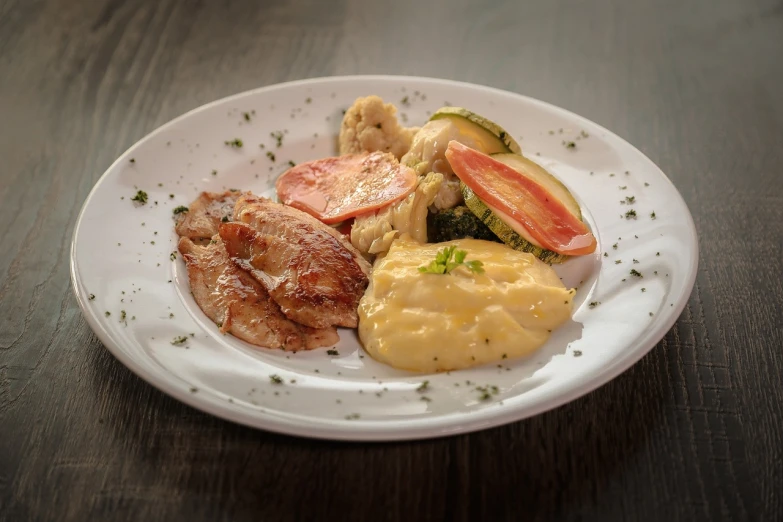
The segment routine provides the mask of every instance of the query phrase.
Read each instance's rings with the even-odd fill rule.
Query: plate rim
[[[107,350],[120,362],[143,381],[169,396],[195,409],[230,422],[274,433],[313,439],[361,442],[382,442],[431,439],[470,433],[523,420],[560,407],[588,394],[607,384],[641,360],[672,328],[683,312],[693,291],[698,271],[699,255],[698,235],[690,209],[678,189],[658,165],[631,143],[602,125],[562,107],[522,94],[484,85],[441,78],[403,75],[344,75],[339,76],[314,77],[272,84],[243,91],[195,107],[157,127],[129,147],[110,164],[95,183],[85,198],[77,217],[71,239],[69,271],[73,291],[83,316],[92,330]],[[669,185],[676,195],[688,219],[685,227],[692,238],[689,255],[691,260],[679,298],[659,327],[642,332],[639,341],[640,348],[602,367],[578,384],[549,399],[522,409],[507,407],[500,410],[490,409],[470,413],[467,422],[456,424],[446,417],[436,417],[431,420],[395,420],[393,426],[385,426],[383,421],[352,420],[350,426],[357,429],[347,429],[340,422],[326,428],[315,429],[298,420],[286,419],[262,411],[256,416],[241,415],[211,400],[200,397],[181,389],[170,380],[160,379],[144,370],[127,351],[123,350],[100,321],[98,315],[88,306],[86,290],[82,287],[77,268],[76,247],[84,215],[96,192],[116,166],[126,158],[132,150],[155,137],[180,121],[219,104],[273,90],[317,84],[346,82],[347,81],[408,81],[460,87],[497,95],[512,96],[577,121],[586,122],[627,146],[645,160]]]

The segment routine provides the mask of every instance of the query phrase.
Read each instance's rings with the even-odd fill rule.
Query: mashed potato
[[[434,372],[460,369],[529,354],[545,343],[551,332],[571,317],[574,291],[565,288],[552,268],[529,254],[516,251],[497,243],[468,239],[436,244],[421,244],[404,235],[393,243],[386,256],[376,261],[369,286],[359,305],[359,336],[369,354],[377,360],[397,368],[422,372]],[[439,250],[452,244],[467,252],[467,260],[482,260],[485,273],[475,274],[461,267],[448,274],[422,274],[417,268],[431,262]]]
[[[400,125],[396,116],[397,109],[392,103],[385,104],[381,98],[375,95],[357,99],[344,115],[339,136],[339,154],[344,154],[375,151],[390,152],[399,160],[409,149],[414,135],[419,127],[405,128]]]

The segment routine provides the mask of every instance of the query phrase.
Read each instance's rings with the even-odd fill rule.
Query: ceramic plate
[[[71,267],[74,290],[87,321],[103,343],[126,366],[154,386],[188,405],[229,420],[270,431],[324,439],[393,440],[433,437],[468,432],[516,421],[564,404],[604,384],[635,363],[665,335],[683,309],[693,285],[697,266],[697,239],[692,219],[679,193],[658,167],[631,145],[601,126],[567,111],[527,97],[481,86],[425,78],[360,76],[306,80],[267,87],[233,96],[195,109],[151,133],[116,160],[96,184],[83,206],[73,237]],[[196,305],[190,293],[184,263],[177,253],[172,209],[190,203],[200,192],[238,188],[272,196],[274,181],[290,164],[336,154],[336,140],[343,112],[357,97],[375,93],[398,106],[402,121],[419,126],[442,104],[464,106],[499,123],[516,137],[526,155],[548,168],[573,191],[600,243],[596,255],[571,260],[555,269],[567,285],[577,287],[573,320],[556,331],[545,345],[531,357],[446,374],[424,375],[395,370],[372,360],[363,350],[354,330],[340,330],[340,342],[330,356],[326,348],[296,353],[256,348],[218,330]],[[146,205],[132,199],[140,189],[147,193]],[[498,387],[488,400],[480,388]],[[426,392],[417,390],[424,380],[429,381]]]

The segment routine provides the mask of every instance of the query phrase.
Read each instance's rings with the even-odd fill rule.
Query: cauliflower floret
[[[390,152],[399,160],[409,149],[414,134],[418,131],[418,127],[406,128],[400,125],[396,116],[397,109],[393,104],[389,103],[384,104],[383,100],[374,94],[363,98],[358,98],[346,112],[343,118],[339,138],[339,150],[340,154],[381,151]]]
[[[443,181],[443,174],[432,172],[419,179],[416,190],[400,201],[385,207],[375,214],[357,217],[351,230],[351,244],[361,252],[367,254],[376,254],[388,251],[393,241],[402,233],[408,233],[413,239],[422,243],[427,243],[427,222],[428,208],[434,201]]]

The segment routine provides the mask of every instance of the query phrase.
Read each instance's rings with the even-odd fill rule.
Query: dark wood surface
[[[783,122],[783,3],[779,0],[699,0],[395,1],[382,5],[363,0],[241,1],[0,0],[0,520],[46,520],[358,520],[502,521],[507,520],[783,520]],[[663,168],[687,200],[699,232],[701,257],[696,286],[679,322],[643,360],[614,381],[576,402],[523,422],[465,436],[413,443],[353,444],[310,441],[254,431],[197,412],[156,391],[115,360],[87,327],[71,292],[68,268],[69,244],[78,210],[94,182],[120,153],[151,130],[187,110],[232,93],[291,79],[354,73],[412,74],[465,80],[527,94],[573,110],[623,135]]]

